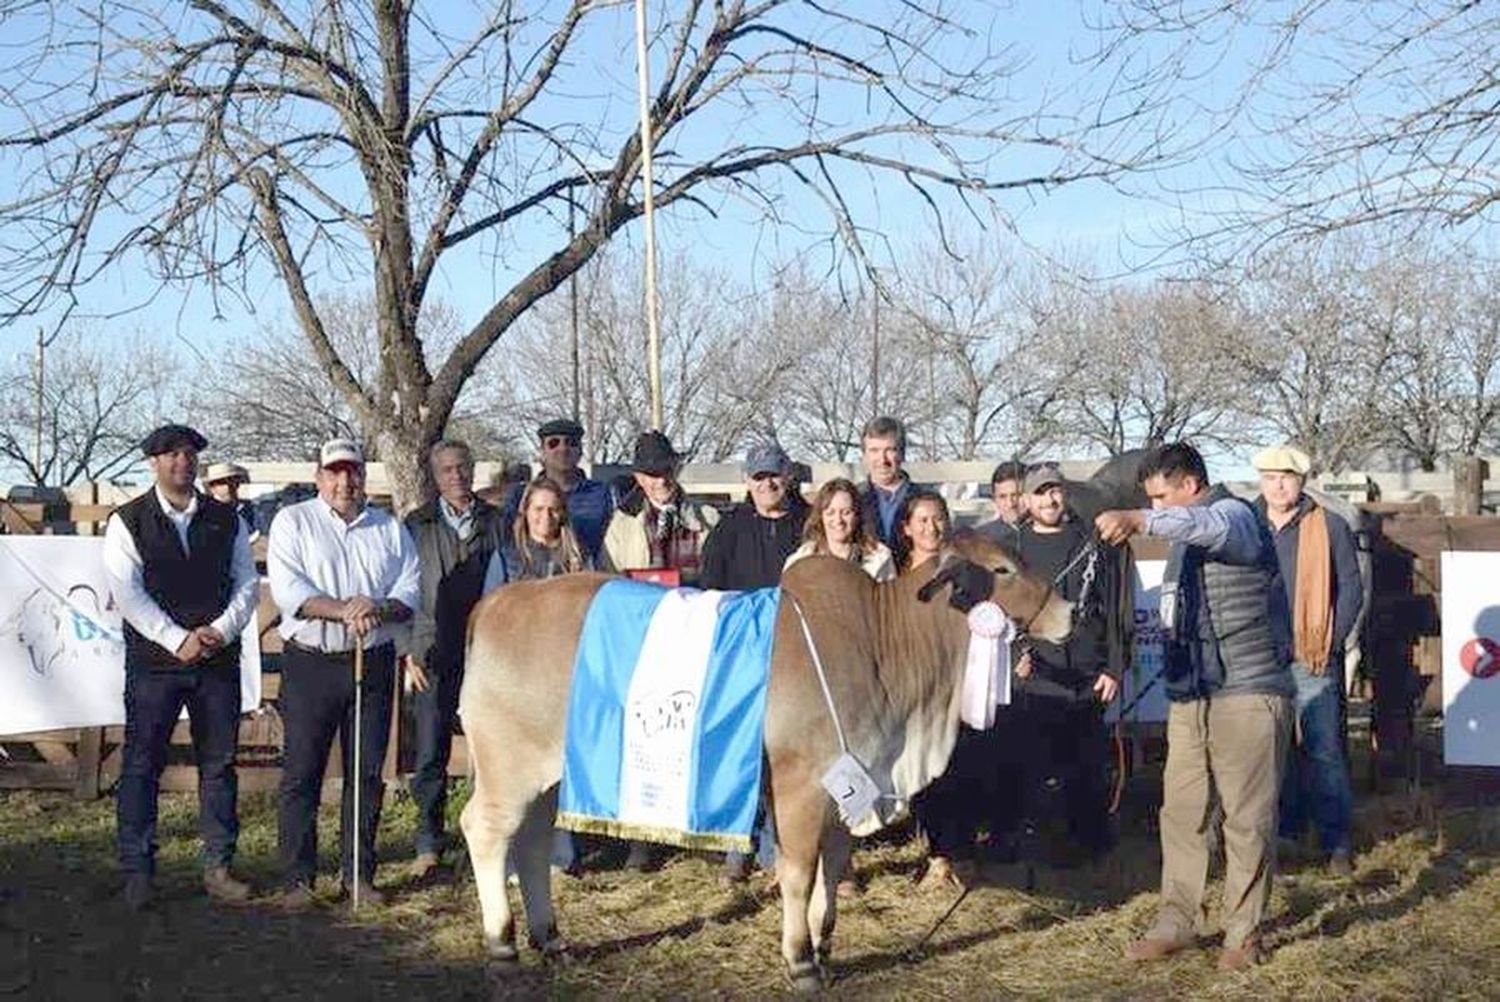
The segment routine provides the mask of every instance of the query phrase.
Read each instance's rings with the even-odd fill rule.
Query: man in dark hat
[[[571,527],[589,558],[597,559],[601,551],[606,530],[613,511],[613,504],[608,486],[584,475],[579,467],[582,451],[583,428],[577,421],[567,418],[555,418],[540,425],[537,430],[542,474],[559,486],[564,493]],[[505,504],[506,520],[508,524],[516,517],[524,484],[516,485]]]
[[[111,514],[104,535],[104,566],[124,621],[126,730],[117,799],[118,842],[126,904],[134,910],[146,906],[152,898],[158,789],[172,731],[186,706],[198,773],[205,890],[216,900],[239,903],[248,897],[249,888],[229,873],[238,835],[237,784],[234,766],[240,709],[240,636],[257,611],[258,581],[245,525],[232,508],[194,490],[198,454],[208,443],[196,430],[183,425],[167,425],[153,431],[141,445],[155,480],[154,487]]]
[[[601,562],[605,570],[624,572],[641,569],[677,570],[681,584],[694,585],[698,580],[702,548],[709,531],[719,522],[718,510],[687,497],[676,477],[681,460],[665,433],[652,430],[637,437],[632,466],[633,486],[608,525]]]

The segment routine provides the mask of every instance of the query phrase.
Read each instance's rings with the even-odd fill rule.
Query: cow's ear
[[[970,561],[962,559],[951,559],[918,591],[917,596],[920,601],[929,601],[943,585],[952,585],[948,600],[951,606],[961,612],[967,613],[973,606],[990,598],[994,582],[994,573]]]

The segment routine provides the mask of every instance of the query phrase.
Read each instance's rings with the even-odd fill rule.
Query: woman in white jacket
[[[815,496],[804,530],[802,545],[789,556],[785,564],[787,568],[803,558],[814,555],[829,555],[857,564],[876,581],[890,580],[896,576],[896,566],[890,550],[878,540],[866,536],[863,530],[857,488],[848,479],[836,478],[823,484]]]

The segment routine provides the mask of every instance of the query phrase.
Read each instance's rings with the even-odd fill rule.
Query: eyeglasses
[[[558,435],[546,436],[542,441],[545,448],[551,450],[567,447],[578,448],[581,442],[580,438],[576,436]]]

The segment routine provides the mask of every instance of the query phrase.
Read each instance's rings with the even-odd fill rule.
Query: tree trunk
[[[374,433],[379,457],[383,463],[392,497],[392,508],[399,516],[422,504],[430,495],[431,487],[424,460],[427,443],[411,436],[400,435],[389,429],[381,429]]]

